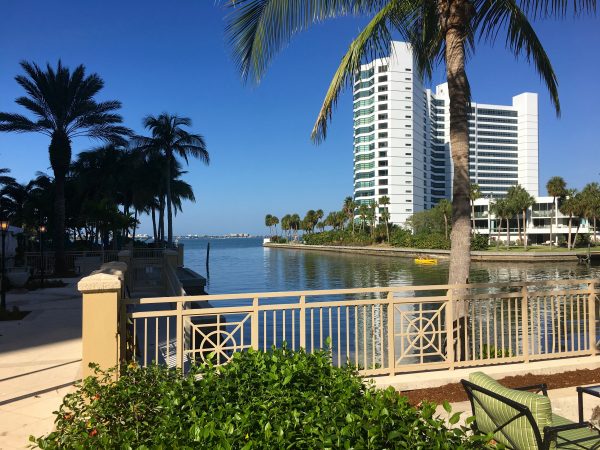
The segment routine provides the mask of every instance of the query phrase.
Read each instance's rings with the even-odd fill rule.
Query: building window
[[[388,100],[388,96],[386,95],[379,95],[378,98],[379,101],[386,101]]]
[[[378,184],[381,185],[388,185],[388,180],[386,179],[380,179]]]
[[[412,194],[412,190],[408,189],[410,190],[406,190],[405,192],[410,194],[411,192]]]
[[[386,138],[388,137],[388,133],[386,132],[380,132],[379,134],[378,132],[378,137],[381,138]]]
[[[378,89],[379,92],[384,92],[388,90],[388,87],[385,85],[381,85],[383,86],[379,86]]]
[[[386,170],[379,170],[378,173],[379,176],[388,176],[388,171]]]
[[[406,156],[412,156],[412,153],[408,152],[409,153],[405,153]]]
[[[388,77],[386,76],[379,76],[378,79],[379,82],[386,82],[388,79]]]
[[[386,72],[388,70],[388,66],[387,65],[383,65],[378,67],[378,72]]]
[[[379,153],[379,157],[387,157],[387,151],[380,151]]]
[[[379,195],[387,195],[388,193],[388,189],[386,188],[384,189],[379,189]]]
[[[407,160],[406,165],[411,165],[412,163],[408,161]]]
[[[413,201],[411,199],[407,199],[406,202],[410,203]]]
[[[379,129],[386,129],[388,128],[388,124],[384,122],[385,123],[379,123],[378,126]]]
[[[384,141],[385,142],[379,142],[378,145],[379,148],[383,148],[388,147],[388,143]]]
[[[378,166],[381,167],[387,167],[388,165],[388,161],[384,160],[380,161],[378,161]]]
[[[384,120],[388,119],[388,114],[379,114],[378,116],[378,120]]]
[[[387,104],[382,104],[378,106],[378,110],[386,110],[388,109]]]

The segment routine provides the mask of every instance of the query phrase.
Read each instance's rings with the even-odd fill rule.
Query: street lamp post
[[[40,285],[41,283],[41,288],[44,288],[44,275],[45,275],[44,271],[45,267],[44,254],[44,244],[43,246],[44,233],[46,232],[46,228],[43,224],[39,226],[40,251],[40,257],[41,265],[40,272],[41,280]]]
[[[0,222],[1,239],[2,251],[1,266],[0,270],[1,274],[0,289],[0,311],[6,311],[6,282],[5,271],[6,261],[5,263],[6,247],[5,243],[6,241],[6,235],[8,231],[9,227],[9,221],[2,219]]]

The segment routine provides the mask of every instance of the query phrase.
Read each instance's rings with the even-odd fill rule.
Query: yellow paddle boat
[[[415,264],[426,265],[436,265],[438,261],[437,259],[433,258],[415,258],[414,260]]]

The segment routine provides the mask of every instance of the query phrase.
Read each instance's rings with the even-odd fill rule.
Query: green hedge
[[[399,228],[394,230],[390,238],[391,245],[399,247],[426,249],[443,249],[445,250],[450,249],[450,241],[444,237],[445,235],[437,233],[427,233],[425,232],[416,234],[412,234],[409,230]]]
[[[97,377],[86,378],[75,392],[67,395],[57,415],[55,432],[32,441],[44,449],[67,448],[89,449],[104,448],[145,449],[149,448],[264,449],[344,448],[367,449],[403,448],[408,449],[465,449],[488,448],[489,436],[472,435],[465,427],[455,427],[460,415],[453,414],[448,424],[434,415],[435,405],[425,403],[417,407],[410,406],[405,398],[392,389],[379,390],[364,384],[351,368],[332,368],[329,352],[321,351],[310,354],[279,348],[268,353],[252,351],[237,353],[228,365],[218,368],[205,365],[195,368],[187,377],[174,370],[152,366],[147,368],[127,367],[117,382],[110,382],[110,374],[97,371]]]
[[[304,235],[303,238],[304,243],[308,245],[351,245],[360,246],[373,244],[374,240],[368,233],[356,230],[354,233],[350,230],[332,230],[316,233],[312,233]]]

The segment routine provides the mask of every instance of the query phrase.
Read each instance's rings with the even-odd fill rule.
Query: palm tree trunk
[[[165,205],[165,201],[164,196],[161,196],[159,208],[159,225],[158,223],[159,231],[159,240],[164,243],[164,219]]]
[[[595,215],[593,219],[594,233],[594,245],[596,245],[597,239],[596,240],[597,235],[596,230],[596,219]]]
[[[157,242],[158,238],[157,231],[156,214],[156,210],[154,206],[152,206],[151,209],[151,216],[152,220],[153,232],[154,242]]]
[[[571,239],[572,235],[571,229],[572,225],[572,219],[573,215],[571,214],[569,215],[568,234],[568,249],[570,250],[572,247],[572,243]]]
[[[497,248],[499,247],[500,243],[500,237],[501,231],[502,219],[500,218],[501,219],[497,219],[497,225],[496,223],[497,229],[497,245],[496,243]]]
[[[553,220],[551,217],[550,224],[550,249],[552,249],[553,245]],[[553,201],[553,213],[555,209],[555,205],[556,199],[554,196]]]
[[[450,137],[454,167],[453,186],[451,248],[449,274],[449,284],[464,284],[468,282],[470,267],[470,244],[471,226],[469,206],[470,181],[468,172],[469,142],[467,109],[469,105],[469,95],[470,91],[465,69],[465,27],[469,22],[468,12],[469,4],[463,0],[459,0],[452,3],[449,10],[448,2],[438,2],[438,6],[445,11],[445,22],[443,26],[445,33],[446,49],[445,53],[447,78],[450,103]],[[457,308],[457,317],[461,317],[466,313]]]
[[[518,233],[519,239],[521,242],[522,244],[523,240],[522,242],[521,224],[519,215],[517,212],[516,216],[517,222]]]
[[[61,276],[66,270],[65,239],[65,183],[66,173],[58,174],[55,171],[55,188],[54,211],[54,236],[55,258],[54,273]]]
[[[527,215],[526,210],[525,208],[522,212],[523,233],[523,239],[524,249],[527,250],[528,243],[527,228]]]
[[[506,221],[506,227],[507,239],[506,246],[508,250],[510,246],[510,228],[509,219],[507,216]]]
[[[173,157],[172,152],[170,149],[167,152],[167,167],[166,192],[167,214],[167,241],[170,246],[173,241],[173,233],[172,224],[173,220],[172,211],[171,181],[172,175],[171,166]]]
[[[473,231],[475,228],[475,214],[474,205],[474,201],[471,200],[471,208],[472,226]]]
[[[576,248],[575,247],[577,240],[579,230],[581,222],[581,218],[580,217],[578,224],[576,228],[576,232],[573,240],[572,247],[572,248]]]
[[[135,241],[136,230],[137,224],[138,210],[139,209],[135,208],[134,216],[134,220],[132,234],[132,243],[136,242]]]

